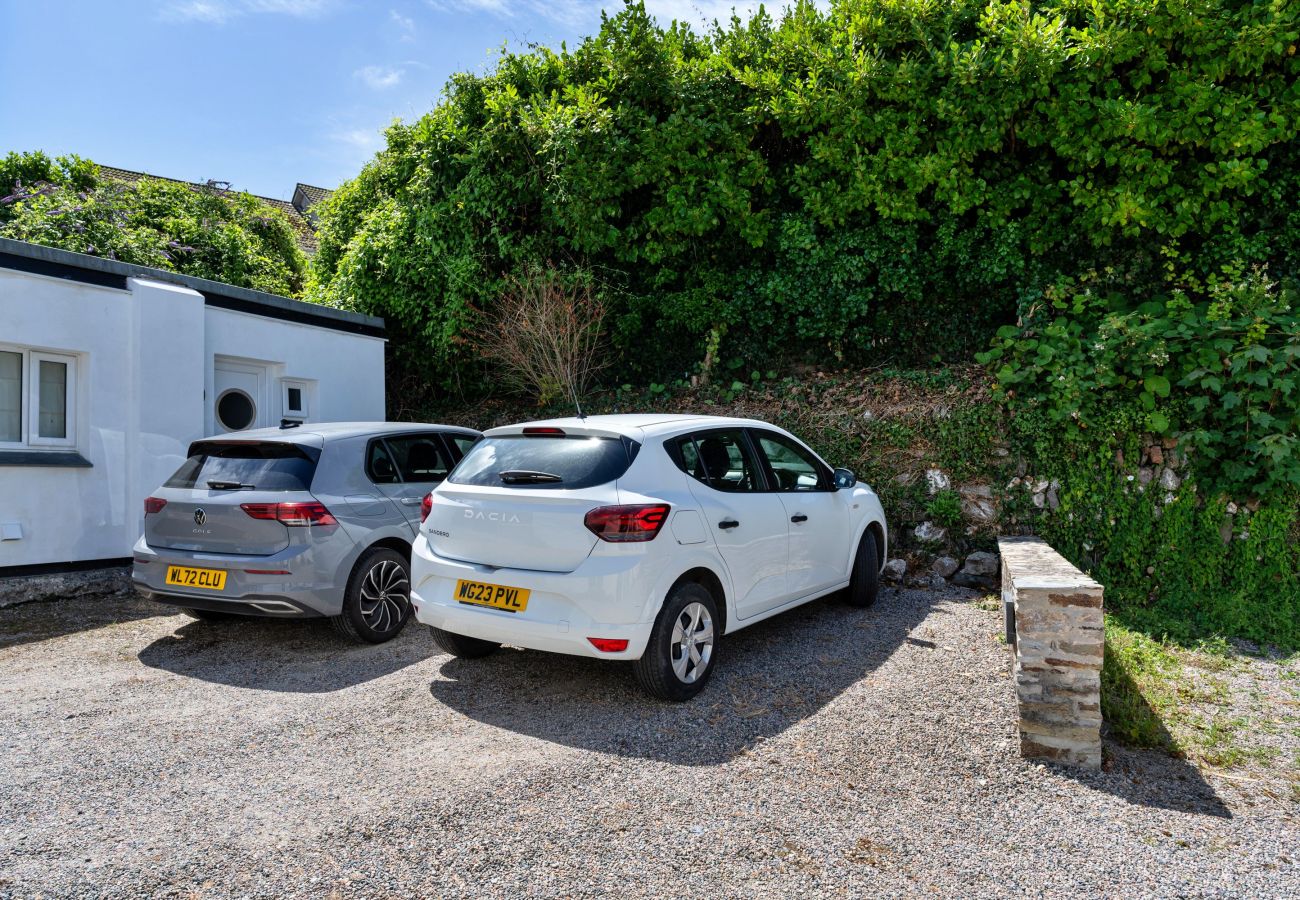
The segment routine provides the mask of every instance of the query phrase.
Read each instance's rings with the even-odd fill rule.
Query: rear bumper
[[[653,613],[659,605],[651,602],[656,574],[647,556],[592,556],[571,573],[554,573],[517,569],[498,569],[438,557],[421,535],[413,546],[411,599],[418,622],[458,634],[543,651],[614,660],[635,660],[643,654],[653,625]],[[455,585],[461,579],[528,589],[530,593],[526,610],[517,613],[458,602],[453,597]],[[600,652],[587,640],[592,637],[629,641],[626,650],[612,653]]]
[[[132,581],[142,596],[168,605],[254,616],[299,618],[338,615],[341,611],[345,585],[335,583],[331,573],[338,571],[337,565],[323,565],[317,547],[293,546],[273,556],[247,557],[169,550],[154,550],[141,537],[133,549]],[[225,586],[221,591],[165,584],[168,565],[224,570],[227,574]],[[287,570],[290,574],[255,574],[267,570]]]
[[[301,602],[277,596],[251,596],[233,600],[198,596],[157,593],[137,585],[140,593],[148,599],[170,606],[241,615],[274,618],[320,618],[323,614]]]

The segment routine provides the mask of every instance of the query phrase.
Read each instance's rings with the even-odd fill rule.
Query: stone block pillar
[[[1093,769],[1101,767],[1100,679],[1103,660],[1103,587],[1065,560],[1045,542],[1037,538],[1001,538],[1003,601],[1013,603],[1015,628],[1014,653],[1022,756]]]

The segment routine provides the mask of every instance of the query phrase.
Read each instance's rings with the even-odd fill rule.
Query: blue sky
[[[119,0],[110,1],[0,0],[0,152],[41,149],[53,154],[77,153],[103,164],[189,180],[217,179],[257,194],[289,200],[297,180],[331,188],[355,174],[382,144],[382,129],[395,118],[414,120],[434,106],[450,73],[462,70],[485,71],[503,43],[573,44],[599,27],[600,11],[621,9],[619,0],[423,0],[372,3],[359,0]],[[648,0],[646,7],[664,23],[674,18],[700,25],[716,17],[726,18],[733,5],[745,16],[759,4],[745,0]]]

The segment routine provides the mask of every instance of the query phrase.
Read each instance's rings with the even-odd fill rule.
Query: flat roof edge
[[[7,238],[0,238],[0,253],[77,269],[128,278],[137,277],[179,285],[200,292],[210,305],[232,308],[233,304],[219,302],[223,299],[235,301],[241,311],[377,337],[385,336],[385,324],[383,318],[287,298],[278,295],[168,271],[74,252]]]

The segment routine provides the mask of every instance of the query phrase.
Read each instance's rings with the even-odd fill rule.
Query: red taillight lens
[[[336,520],[324,505],[318,502],[286,502],[284,503],[251,503],[241,504],[241,508],[251,517],[260,520],[275,520],[287,526],[325,526],[337,524]]]
[[[144,509],[145,515],[160,513],[166,505],[167,501],[163,499],[155,497],[149,497],[144,500]]]
[[[566,434],[563,429],[555,427],[525,427],[522,431],[523,434],[529,436],[539,436],[562,437]]]
[[[646,542],[654,539],[662,528],[671,507],[666,504],[649,504],[645,505],[624,505],[599,507],[587,513],[584,520],[585,526],[602,540],[609,542]]]
[[[430,513],[432,508],[432,491],[423,497],[421,501],[420,512],[420,520],[422,524],[425,521]]]
[[[629,642],[627,639],[613,639],[588,637],[588,640],[596,649],[602,652],[621,652],[626,650]]]

